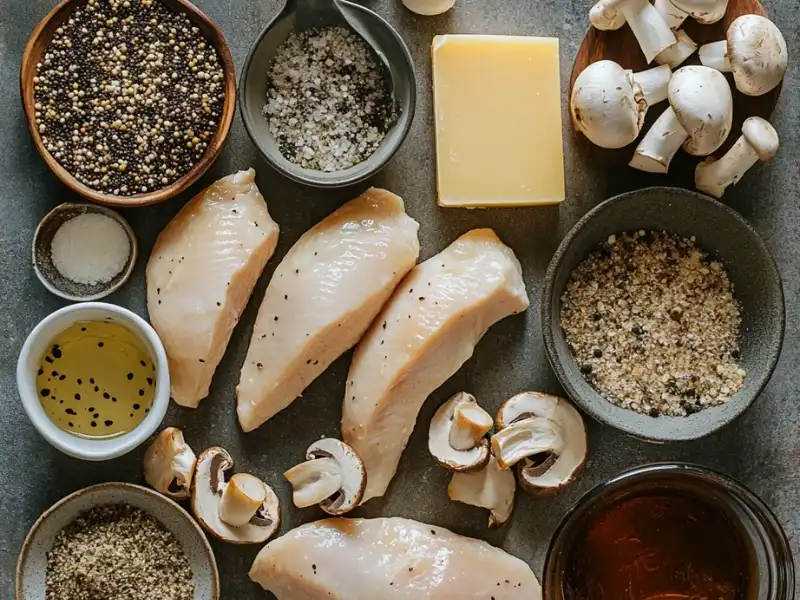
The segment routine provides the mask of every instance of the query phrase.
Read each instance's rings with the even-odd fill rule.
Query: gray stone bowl
[[[616,196],[602,203],[583,217],[566,236],[553,256],[546,274],[541,306],[543,336],[549,361],[566,392],[581,409],[600,422],[617,428],[635,437],[654,442],[682,441],[700,438],[732,422],[750,406],[766,385],[778,361],[784,336],[785,310],[781,278],[773,259],[761,238],[749,223],[732,209],[709,197],[681,188],[653,187]],[[606,400],[585,380],[567,344],[560,322],[561,297],[572,272],[597,244],[612,234],[640,229],[665,231],[688,237],[695,236],[699,247],[714,257],[722,260],[734,287],[734,294],[742,306],[741,363],[747,373],[742,388],[725,405],[708,408],[686,417],[652,417],[619,407]]]
[[[16,571],[15,600],[45,600],[47,554],[51,549],[58,533],[81,513],[100,505],[124,503],[141,509],[158,519],[177,539],[189,560],[194,575],[195,591],[193,600],[219,600],[220,595],[219,576],[213,551],[199,526],[186,511],[173,501],[148,488],[132,484],[111,482],[97,485],[79,490],[59,501],[41,515],[29,532],[24,542],[18,559]]]
[[[294,181],[321,188],[333,188],[355,184],[373,175],[386,165],[405,140],[413,121],[416,102],[416,83],[412,59],[409,49],[397,31],[383,18],[364,6],[345,0],[317,0],[286,0],[283,9],[264,29],[251,47],[240,77],[240,111],[247,132],[260,154],[271,167]],[[289,161],[281,153],[275,139],[270,132],[268,123],[262,112],[267,96],[267,75],[279,47],[293,31],[302,31],[327,26],[341,26],[355,31],[376,53],[399,117],[374,153],[361,163],[340,171],[328,172],[304,168]]]

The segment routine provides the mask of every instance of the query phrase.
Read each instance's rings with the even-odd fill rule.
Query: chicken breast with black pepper
[[[222,178],[197,195],[181,209],[158,236],[146,268],[148,310],[151,322],[162,340],[168,356],[172,398],[180,405],[195,408],[208,393],[212,378],[256,283],[276,247],[279,231],[255,182],[255,172],[251,169]]]
[[[245,431],[251,431],[285,408],[338,357],[357,343],[400,281],[415,264],[419,253],[418,224],[406,214],[402,198],[385,190],[373,188],[343,206],[304,234],[289,251],[277,268],[267,289],[258,314],[237,389],[239,423]]]

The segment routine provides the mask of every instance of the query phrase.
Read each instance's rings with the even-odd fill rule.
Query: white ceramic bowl
[[[136,448],[158,429],[168,408],[170,393],[169,372],[165,350],[157,334],[147,322],[129,310],[115,305],[98,302],[91,302],[68,306],[54,312],[40,322],[27,338],[20,353],[17,366],[17,383],[20,397],[25,411],[38,432],[52,445],[68,455],[90,461],[100,461],[118,457]],[[74,435],[58,428],[46,414],[37,393],[36,378],[39,360],[56,335],[76,322],[111,319],[125,326],[141,339],[156,369],[156,384],[155,395],[150,412],[136,428],[125,434],[111,438],[95,439]]]
[[[195,587],[194,600],[219,600],[219,579],[214,554],[203,532],[187,512],[173,501],[147,488],[125,483],[105,483],[79,490],[58,502],[42,514],[28,533],[18,559],[16,573],[16,600],[45,600],[47,552],[51,550],[58,533],[81,513],[99,505],[124,503],[141,509],[158,519],[175,537],[187,556],[193,572]]]

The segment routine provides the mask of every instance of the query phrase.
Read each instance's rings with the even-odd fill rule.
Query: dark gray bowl
[[[785,328],[785,312],[783,291],[779,272],[763,241],[750,224],[732,209],[704,195],[678,188],[652,187],[614,197],[602,203],[582,218],[565,237],[552,259],[547,271],[541,305],[543,335],[548,358],[562,385],[576,404],[595,419],[639,438],[655,442],[680,441],[700,438],[732,422],[746,410],[766,385],[779,359]],[[601,397],[582,376],[567,344],[560,322],[561,297],[572,272],[597,244],[612,234],[641,230],[662,230],[688,237],[695,235],[700,248],[723,261],[734,287],[735,297],[742,303],[743,315],[741,350],[743,367],[747,373],[742,388],[725,405],[708,408],[687,417],[650,417],[615,405]]]
[[[403,143],[412,124],[416,102],[416,83],[412,59],[408,48],[398,33],[386,20],[367,8],[346,0],[338,0],[340,15],[330,4],[332,0],[286,0],[285,6],[260,34],[248,54],[240,80],[240,109],[245,128],[257,149],[270,166],[294,181],[324,188],[340,187],[357,183],[371,176],[384,167]],[[385,73],[399,117],[374,153],[363,162],[341,171],[326,172],[304,168],[289,161],[281,153],[262,112],[267,92],[267,74],[278,48],[294,30],[300,31],[331,25],[345,26],[357,32],[376,52],[387,73]]]

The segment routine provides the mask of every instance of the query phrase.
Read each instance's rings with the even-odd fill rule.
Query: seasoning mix
[[[47,556],[45,600],[193,600],[195,587],[190,563],[179,542],[159,521],[140,509],[124,504],[114,504],[96,507],[82,514],[60,532]]]
[[[40,360],[36,381],[41,403],[47,415],[60,429],[78,435],[90,437],[110,437],[124,434],[135,428],[149,412],[155,396],[156,369],[147,350],[137,336],[121,324],[110,321],[87,321],[73,324],[55,337]]]
[[[37,69],[34,81],[35,119],[43,144],[60,165],[88,187],[100,191],[124,196],[154,191],[172,183],[184,175],[200,160],[219,125],[224,99],[224,74],[217,52],[185,14],[173,12],[157,0],[89,0],[84,6],[78,7],[56,32]]]
[[[267,100],[263,113],[282,154],[286,159],[305,168],[329,172],[347,169],[367,159],[377,148],[397,118],[381,67],[375,54],[359,36],[344,28],[329,27],[291,34],[279,49],[268,74]]]
[[[685,416],[711,406],[723,404],[740,389],[746,372],[739,365],[740,307],[733,294],[733,287],[721,262],[714,260],[697,248],[694,238],[686,239],[668,233],[639,231],[632,234],[612,235],[574,270],[562,299],[561,321],[569,346],[586,378],[600,394],[613,403],[655,417],[660,415]]]

